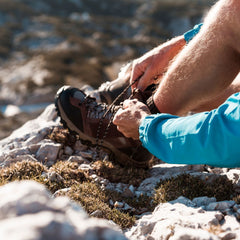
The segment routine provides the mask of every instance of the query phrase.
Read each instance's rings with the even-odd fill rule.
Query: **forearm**
[[[186,42],[183,36],[179,36],[170,40],[165,43],[158,46],[145,54],[141,57],[133,61],[132,73],[130,81],[132,84],[137,78],[138,80],[132,87],[132,89],[136,88],[144,90],[150,85],[159,83],[163,75],[166,71],[172,59],[182,50],[186,43]]]
[[[195,27],[184,34],[184,35],[176,37],[168,41],[164,44],[160,45],[161,47],[167,49],[165,50],[169,52],[169,55],[168,62],[172,60],[183,48],[187,44],[197,35],[201,28],[203,24],[201,22],[200,24],[193,26]]]
[[[228,87],[239,72],[240,60],[239,53],[237,50],[238,44],[233,45],[232,42],[236,35],[228,25],[229,19],[225,19],[226,24],[221,24],[223,16],[226,17],[231,16],[225,14],[221,7],[218,3],[215,8],[211,11],[198,35],[179,53],[163,78],[157,91],[154,96],[155,103],[160,111],[162,112],[181,115],[195,108],[205,101],[215,97],[227,87]],[[234,13],[234,16],[239,15],[238,13]]]
[[[217,109],[210,112],[205,112],[185,117],[179,117],[168,114],[149,115],[142,121],[139,129],[140,137],[144,147],[146,148],[154,155],[165,162],[177,164],[206,164],[214,166],[227,167],[240,167],[240,162],[239,158],[240,152],[239,146],[240,138],[240,97],[238,93],[237,96],[233,96]]]
[[[164,55],[164,64],[167,66],[172,59],[181,51],[186,44],[186,39],[185,41],[184,36],[179,36],[174,38],[164,43],[153,49],[144,55],[144,58],[147,57],[159,54],[162,55]],[[158,67],[161,68],[161,67],[162,66]]]

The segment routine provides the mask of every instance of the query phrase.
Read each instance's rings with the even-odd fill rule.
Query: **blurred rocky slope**
[[[176,1],[170,0],[120,0],[44,0],[40,1],[20,0],[0,0],[0,96],[0,109],[4,112],[6,107],[10,104],[17,106],[52,102],[57,89],[64,84],[69,84],[79,87],[86,83],[96,87],[105,81],[114,79],[122,64],[139,56],[164,41],[187,30],[200,21],[204,14],[215,1],[209,0],[180,0]],[[8,121],[7,116],[23,111],[23,106],[17,111],[10,112],[1,117],[1,122],[4,127],[4,131],[0,131],[0,138],[7,136],[11,130],[21,125],[21,120],[18,126],[19,120]]]

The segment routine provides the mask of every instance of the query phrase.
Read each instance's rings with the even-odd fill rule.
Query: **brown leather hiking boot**
[[[72,131],[77,133],[82,140],[88,140],[94,145],[99,145],[110,150],[114,153],[116,161],[125,166],[143,167],[144,168],[148,167],[150,162],[153,158],[153,155],[149,153],[146,149],[142,147],[141,142],[126,137],[118,131],[116,126],[112,122],[114,113],[119,107],[114,107],[114,109],[108,109],[109,107],[104,104],[98,104],[94,98],[88,96],[81,90],[67,86],[63,86],[57,93],[55,100],[56,109],[61,119],[62,123]]]
[[[112,81],[108,81],[100,85],[98,89],[94,90],[91,89],[91,86],[87,85],[85,85],[81,90],[88,93],[86,94],[94,98],[96,98],[97,103],[104,103],[109,105],[113,103],[113,101],[115,105],[118,105],[125,100],[131,98],[136,98],[146,104],[147,103],[147,99],[152,95],[155,90],[157,86],[157,84],[152,84],[146,88],[143,92],[137,89],[136,88],[137,92],[132,92],[131,86],[130,84],[130,80],[132,68],[132,62],[131,62],[121,68],[121,70],[118,75],[118,78]]]
[[[97,94],[99,96],[96,98],[100,99],[100,102],[105,103],[109,105],[122,93],[125,88],[129,87],[125,94],[121,95],[121,98],[120,96],[114,104],[118,105],[126,99],[130,98],[131,92],[130,81],[132,66],[132,62],[131,62],[124,66],[123,66],[121,70],[118,75],[118,78],[112,81],[104,82],[106,83],[101,84],[97,90],[94,90],[92,94],[93,96]]]

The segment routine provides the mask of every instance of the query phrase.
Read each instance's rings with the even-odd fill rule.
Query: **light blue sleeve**
[[[167,114],[148,115],[142,122],[139,128],[140,139],[144,147],[148,149],[153,155],[162,160],[169,163],[180,164],[204,164],[221,167],[240,167],[240,94],[238,93],[233,95],[228,99],[219,107],[213,111],[200,113],[184,117],[179,117]]]
[[[204,23],[200,23],[200,24],[194,26],[194,28],[185,33],[184,34],[184,38],[187,43],[189,43],[194,37],[195,36],[197,35],[201,28],[203,24]]]

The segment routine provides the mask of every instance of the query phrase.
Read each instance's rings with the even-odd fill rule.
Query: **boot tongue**
[[[84,102],[86,96],[83,92],[77,91],[76,91],[73,96],[73,97],[77,99],[82,103]]]

